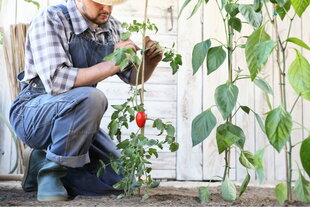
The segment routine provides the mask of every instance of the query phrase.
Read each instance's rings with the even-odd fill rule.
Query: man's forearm
[[[87,86],[95,84],[113,75],[119,71],[119,66],[115,66],[114,62],[110,61],[106,61],[108,62],[102,62],[91,67],[87,68],[80,68],[75,82],[74,87]]]

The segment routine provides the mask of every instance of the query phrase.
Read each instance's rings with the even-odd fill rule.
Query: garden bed
[[[75,206],[110,206],[108,207],[116,206],[120,207],[135,206],[231,206],[229,205],[238,206],[280,206],[277,202],[275,197],[273,188],[257,187],[250,186],[240,199],[233,203],[224,202],[221,196],[219,187],[210,187],[211,195],[211,201],[206,204],[200,204],[198,197],[198,188],[194,187],[173,187],[169,184],[165,183],[161,186],[155,189],[150,190],[150,198],[145,201],[141,201],[141,197],[137,196],[134,196],[130,198],[116,199],[115,195],[100,197],[94,197],[78,196],[73,200],[65,202],[40,202],[36,200],[36,192],[25,193],[21,188],[19,182],[0,182],[0,206]],[[294,202],[290,204],[285,205],[287,206],[309,206],[309,204],[298,202]]]

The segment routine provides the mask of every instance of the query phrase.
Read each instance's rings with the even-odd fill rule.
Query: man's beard
[[[100,21],[96,18],[91,18],[91,17],[87,15],[85,5],[84,6],[83,4],[82,9],[84,12],[84,16],[91,22],[95,24],[100,25],[105,24],[109,19],[111,14],[107,12],[103,12],[99,13],[97,17],[98,17],[103,14],[104,15],[108,16],[108,18],[104,21]]]

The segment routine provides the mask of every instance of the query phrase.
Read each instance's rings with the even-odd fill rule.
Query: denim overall
[[[68,167],[68,172],[66,177],[62,180],[70,195],[104,195],[114,189],[112,186],[121,180],[122,176],[115,173],[109,164],[98,178],[96,174],[100,166],[99,159],[108,164],[111,158],[118,158],[120,154],[115,145],[108,135],[103,131],[99,129],[100,121],[108,106],[108,101],[104,94],[93,86],[73,88],[69,91],[54,96],[47,94],[39,77],[37,77],[31,80],[29,84],[21,83],[22,90],[13,104],[10,111],[10,122],[17,135],[24,143],[33,148],[40,149],[46,149],[47,153],[47,159]],[[100,44],[90,39],[73,34],[70,39],[69,46],[70,53],[72,58],[73,66],[77,68],[84,68],[92,66],[102,61],[103,58],[114,51],[114,46],[108,34],[106,35],[108,42],[104,44]],[[67,8],[63,5],[59,5],[68,19],[70,20],[69,14]],[[23,72],[18,75],[19,80],[23,79],[24,74]]]

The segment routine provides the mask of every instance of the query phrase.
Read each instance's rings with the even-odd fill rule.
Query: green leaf
[[[262,183],[264,178],[263,160],[263,157],[265,150],[264,148],[259,150],[254,154],[254,162],[255,170],[258,176],[259,182]]]
[[[254,54],[256,58],[257,56],[257,61],[258,67],[262,68],[266,63],[269,57],[275,46],[275,42],[272,40],[266,40],[268,41],[261,42],[255,45],[254,50]]]
[[[239,32],[241,32],[242,24],[240,19],[236,17],[231,17],[228,22],[228,26],[229,25],[235,30]]]
[[[266,93],[273,95],[273,90],[269,84],[266,80],[260,77],[256,77],[254,81],[254,84]]]
[[[144,201],[148,200],[150,197],[148,194],[144,194],[141,200]]]
[[[226,4],[227,4],[228,0],[221,0],[221,9],[225,8]]]
[[[109,55],[104,57],[103,60],[105,61],[109,61],[114,60],[115,57],[115,53],[113,53],[109,54]]]
[[[175,134],[175,127],[173,125],[169,124],[168,123],[166,130],[167,131],[167,135],[172,136],[176,135]]]
[[[254,157],[252,153],[248,151],[241,151],[241,153],[239,159],[240,163],[245,167],[249,169],[255,169],[254,164],[255,166],[254,161]]]
[[[290,83],[292,87],[295,91],[297,94],[301,93],[301,97],[302,97],[307,100],[310,100],[310,65],[306,58],[302,56],[300,52],[296,50],[296,57],[294,61],[292,62],[288,71],[288,78]]]
[[[232,183],[229,179],[227,175],[223,183],[222,184],[221,189],[221,193],[224,200],[228,202],[232,202],[236,200],[237,194],[236,188],[234,184],[235,183]]]
[[[260,114],[258,114],[254,112],[253,112],[258,123],[262,131],[266,134],[265,127],[263,121],[259,115]]]
[[[261,12],[255,12],[254,7],[252,5],[240,4],[239,6],[239,10],[240,12],[249,24],[253,26],[255,28],[257,28],[261,26],[263,19]]]
[[[239,12],[239,4],[228,3],[227,5],[226,3],[225,9],[228,14],[232,17],[235,17]]]
[[[300,152],[300,157],[302,165],[304,169],[307,173],[310,178],[310,136],[304,140],[303,141],[301,145]]]
[[[263,4],[263,0],[254,0],[254,4],[253,7],[255,12],[261,12],[261,11]]]
[[[296,196],[300,201],[310,203],[310,182],[305,179],[300,170],[299,171],[299,177],[295,183],[294,191]]]
[[[188,19],[192,17],[198,10],[202,4],[203,2],[203,0],[198,0],[198,1],[193,10],[191,14],[188,18]]]
[[[156,119],[155,121],[154,119],[153,126],[151,127],[156,128],[159,130],[163,130],[164,129],[164,125],[161,119]]]
[[[279,203],[279,204],[283,205],[284,203],[287,198],[287,188],[286,183],[280,183],[276,185],[275,190],[275,194],[277,199]]]
[[[193,74],[195,74],[201,66],[203,63],[205,59],[209,49],[211,45],[211,42],[208,38],[208,40],[198,43],[194,46],[192,54],[192,60]]]
[[[199,198],[201,203],[207,203],[209,202],[211,198],[211,194],[208,187],[199,187]]]
[[[184,1],[184,2],[178,15],[178,19],[179,18],[185,7],[189,4],[191,0],[188,0]]]
[[[270,37],[265,31],[264,25],[253,32],[249,37],[246,44],[245,52],[247,64],[250,72],[251,80],[253,81],[261,70],[262,70],[262,65],[258,63],[259,57],[256,56],[260,54],[254,50],[256,50],[256,45],[258,45],[260,43],[270,40]],[[266,53],[265,58],[267,55]]]
[[[292,121],[291,114],[286,111],[282,106],[279,106],[279,107],[269,112],[268,112],[265,124],[266,132],[266,134],[268,138],[271,145],[279,152],[280,152],[289,138],[292,130]]]
[[[34,4],[37,8],[38,9],[40,9],[40,5],[37,1],[29,0],[23,0],[26,2]]]
[[[160,184],[160,182],[158,181],[154,181],[148,186],[151,188],[155,188],[159,186]]]
[[[277,4],[282,7],[284,6],[287,1],[290,1],[288,0],[276,0]]]
[[[179,144],[175,142],[173,143],[171,143],[169,149],[171,152],[174,152],[178,150],[179,148]]]
[[[275,11],[276,11],[279,16],[280,16],[281,20],[283,20],[289,10],[290,10],[291,6],[291,1],[289,0],[287,1],[286,1],[285,5],[282,7],[277,4],[276,7]]]
[[[249,107],[245,106],[240,106],[240,107],[245,113],[249,114],[249,113],[251,109]]]
[[[305,10],[306,10],[310,3],[310,0],[291,0],[291,3],[295,11],[299,17],[301,17]]]
[[[289,38],[285,41],[290,42],[291,42],[304,48],[308,50],[310,50],[310,47],[302,40],[295,37],[291,37]]]
[[[237,101],[239,91],[237,87],[230,82],[226,82],[228,83],[221,85],[216,88],[215,93],[215,100],[217,107],[219,110],[224,120],[226,120],[231,113],[235,106]]]
[[[242,183],[241,187],[240,188],[239,197],[241,197],[241,196],[245,191],[249,183],[250,179],[250,175],[248,172],[247,175],[243,182]]]
[[[215,71],[216,70],[222,65],[226,58],[226,53],[222,46],[220,46],[216,47],[210,48],[207,54],[207,73],[208,75]]]
[[[226,149],[232,145],[235,144],[240,148],[242,149],[244,145],[245,140],[245,136],[243,130],[239,127],[234,125],[229,122],[226,123],[221,125],[217,128],[216,137],[219,154],[220,154],[226,150],[224,149]]]
[[[180,54],[176,54],[172,61],[171,60],[170,65],[172,69],[172,74],[174,75],[178,70],[180,65],[182,65],[182,56]]]
[[[208,109],[197,116],[195,118],[192,122],[192,126],[191,133],[193,146],[195,146],[200,143],[209,136],[209,135],[215,126],[216,124],[216,119],[211,110],[211,108]]]
[[[129,39],[131,35],[131,32],[125,32],[121,34],[121,40],[123,40],[124,41]]]

